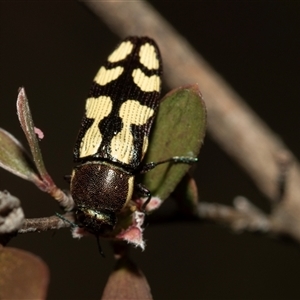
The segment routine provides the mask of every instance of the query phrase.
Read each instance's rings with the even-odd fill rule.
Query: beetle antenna
[[[78,225],[64,217],[64,216],[58,213],[55,213],[56,216],[66,222],[70,224],[72,228],[74,228],[78,227]]]
[[[100,242],[99,236],[97,235],[96,234],[96,238],[99,252],[104,259],[105,257],[105,255],[102,249]]]

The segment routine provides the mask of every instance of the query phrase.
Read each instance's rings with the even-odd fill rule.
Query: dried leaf
[[[6,191],[2,192],[1,190],[0,193],[0,242],[1,240],[1,235],[8,234],[15,232],[21,228],[24,222],[24,213],[20,203],[19,199],[15,197]]]

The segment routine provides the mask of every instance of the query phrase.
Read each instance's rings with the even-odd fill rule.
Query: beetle
[[[144,209],[151,198],[150,190],[140,184],[135,183],[135,175],[147,172],[159,164],[171,161],[177,163],[185,163],[190,164],[198,160],[197,158],[187,157],[175,157],[159,162],[142,163],[147,150],[150,130],[159,106],[159,100],[161,88],[162,62],[160,53],[157,45],[151,38],[134,36],[124,39],[109,56],[106,62],[99,70],[95,77],[86,101],[85,111],[73,153],[76,165],[73,170],[70,183],[70,189],[75,205],[75,213],[76,223],[91,233],[99,235],[113,229],[117,220],[116,215],[126,206],[132,198],[134,190],[147,197],[147,199],[143,206]]]

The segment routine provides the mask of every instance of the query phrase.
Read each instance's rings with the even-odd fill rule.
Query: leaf
[[[7,247],[0,247],[0,299],[46,299],[47,288],[49,280],[49,270],[45,263],[38,257],[28,252],[19,249]]]
[[[0,129],[0,166],[10,172],[22,178],[30,181],[35,182],[39,179],[37,174],[33,163],[24,148],[18,140],[12,135],[8,132],[1,128]]]
[[[36,133],[36,129],[35,129],[27,97],[24,88],[20,88],[17,100],[17,114],[22,128],[24,132],[26,137],[36,166],[39,173],[42,178],[49,176],[46,170],[43,160]]]
[[[137,267],[133,262],[126,258],[118,260],[115,270],[111,273],[105,288],[101,299],[104,300],[138,299],[149,300],[153,299],[151,293],[147,280],[141,271]]]
[[[20,88],[17,100],[17,113],[20,123],[28,142],[33,158],[36,167],[41,179],[34,181],[38,188],[45,192],[49,193],[53,197],[59,202],[61,206],[67,210],[71,210],[74,205],[72,198],[57,187],[51,177],[48,173],[45,167],[41,151],[38,140],[36,135],[38,134],[39,138],[43,138],[44,136],[42,131],[38,128],[34,126],[34,124],[25,90],[24,88]]]
[[[197,157],[204,139],[206,127],[206,109],[200,92],[196,84],[191,86],[181,87],[170,92],[164,97],[160,106],[159,110],[150,139],[149,147],[145,161],[148,162],[154,161],[155,162],[164,160],[174,156]],[[165,163],[157,167],[143,176],[142,182],[151,192],[153,196],[156,196],[163,200],[166,199],[179,183],[190,167],[190,165],[179,163]]]
[[[186,174],[176,188],[173,194],[172,194],[177,202],[178,205],[181,212],[187,215],[195,215],[197,211],[198,203],[199,199],[197,186],[195,180],[188,174]]]

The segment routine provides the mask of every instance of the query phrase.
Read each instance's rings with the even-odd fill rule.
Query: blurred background
[[[62,176],[70,174],[72,167],[72,151],[83,112],[85,99],[93,78],[100,66],[120,40],[82,4],[75,1],[0,1],[0,126],[9,131],[25,144],[25,139],[18,122],[15,105],[18,87],[25,86],[36,126],[44,131],[45,137],[40,144],[49,173],[61,188],[69,188]],[[298,129],[300,125],[299,106],[300,1],[159,1],[149,1],[210,63],[284,141],[297,157],[300,152]],[[210,223],[176,224],[148,226],[145,232],[147,243],[145,252],[133,248],[132,256],[147,277],[155,299],[299,299],[300,257],[299,246],[289,242],[248,233],[236,234],[225,228]],[[8,245],[30,251],[42,257],[49,266],[51,273],[49,299],[99,299],[113,265],[112,253],[108,243],[101,241],[107,258],[103,259],[99,254],[95,240],[91,237],[75,241],[67,229],[56,232],[20,235]],[[201,199],[205,201],[231,204],[235,195],[244,195],[267,213],[270,209],[269,203],[238,166],[207,135],[195,174]],[[0,190],[5,189],[21,199],[27,217],[41,217],[52,215],[60,209],[53,199],[39,191],[35,186],[0,169]],[[163,206],[165,210],[173,209],[170,201]]]

